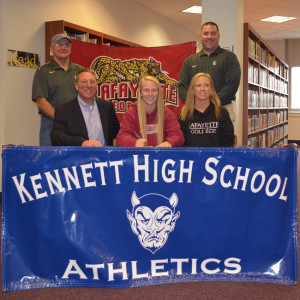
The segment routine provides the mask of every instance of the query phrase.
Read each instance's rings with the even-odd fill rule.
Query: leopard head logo
[[[91,68],[96,72],[98,84],[109,83],[118,83],[124,81],[128,81],[134,84],[139,82],[142,77],[149,75],[156,77],[161,83],[172,86],[177,86],[177,81],[168,77],[167,72],[161,71],[161,63],[157,61],[153,58],[149,56],[149,59],[132,59],[123,61],[119,59],[113,59],[106,56],[102,56],[95,59],[92,63]]]

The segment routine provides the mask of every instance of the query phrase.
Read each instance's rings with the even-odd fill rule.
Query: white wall
[[[287,40],[287,51],[288,63],[290,67],[299,67],[300,65],[300,55],[299,57],[300,49],[300,39],[289,39],[291,40]],[[290,112],[289,115],[289,139],[292,140],[300,140],[300,133],[299,129],[300,123],[300,113],[299,111],[297,112]]]
[[[289,140],[293,140],[300,141],[300,134],[299,130],[300,124],[300,114],[298,113],[293,113],[289,112],[288,117],[288,138]]]
[[[268,40],[267,43],[270,47],[276,54],[281,59],[286,62],[287,62],[286,51],[286,40]]]
[[[300,49],[300,39],[291,39],[287,40],[287,50],[286,48],[287,54],[287,58],[289,66],[300,66],[300,55],[299,57]]]
[[[220,46],[223,47],[233,49],[235,54],[236,54],[242,69],[243,63],[243,34],[244,12],[244,0],[230,0],[225,1],[215,0],[202,0],[203,14],[202,19],[202,23],[210,21],[216,22],[218,25],[220,33]],[[240,85],[236,95],[236,100],[234,103],[236,110],[236,117],[234,126],[235,130],[235,134],[237,137],[237,144],[242,145],[243,104],[243,84],[242,86],[243,77],[241,77]]]
[[[4,143],[4,109],[5,111],[4,98],[2,94],[0,97],[0,145],[1,147]],[[4,52],[1,48],[0,55],[0,62],[1,66],[0,71],[0,94],[2,90],[3,92],[4,84],[4,76],[3,67],[5,63]],[[3,19],[4,18],[0,17],[0,41],[3,41],[4,39],[4,32]],[[3,9],[3,4],[4,3],[0,2],[0,10],[2,13]],[[0,171],[1,169],[1,159],[0,161]],[[1,177],[1,173],[0,175]]]
[[[286,48],[287,54],[287,61],[290,67],[299,67],[300,65],[300,55],[299,57],[300,49],[300,39],[288,39]],[[296,114],[296,112],[289,112],[289,139],[292,140],[300,140],[300,132],[299,128],[300,124],[300,113],[299,110]]]
[[[198,40],[198,36],[154,13],[142,6],[130,0],[54,0],[50,1],[32,0],[21,1],[17,0],[0,0],[0,60],[1,64],[0,73],[0,144],[13,144],[38,145],[39,118],[35,104],[31,100],[31,92],[32,82],[35,70],[25,68],[9,67],[7,63],[8,49],[25,51],[40,54],[42,64],[44,63],[45,43],[45,21],[64,20],[146,46],[162,46]],[[0,171],[2,166],[0,161]]]

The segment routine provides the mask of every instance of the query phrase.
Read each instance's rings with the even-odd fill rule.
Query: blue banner
[[[2,254],[2,288],[7,291],[36,288],[66,286],[105,287],[117,288],[181,282],[208,281],[240,281],[294,284],[298,278],[297,197],[296,151],[292,148],[260,149],[238,148],[171,148],[167,149],[139,148],[26,147],[16,146],[4,146],[3,153]]]

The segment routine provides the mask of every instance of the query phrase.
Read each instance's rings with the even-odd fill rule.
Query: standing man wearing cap
[[[57,106],[73,99],[77,96],[77,92],[75,88],[75,83],[76,75],[82,67],[71,62],[69,58],[71,51],[71,38],[65,34],[55,34],[51,41],[50,50],[53,55],[53,59],[49,62],[45,64],[36,71],[33,82],[32,91],[32,99],[36,104],[41,115],[40,140],[40,146],[51,146],[50,135],[54,118],[54,111]]]

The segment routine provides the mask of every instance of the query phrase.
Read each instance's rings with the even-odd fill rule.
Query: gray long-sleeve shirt
[[[241,70],[239,62],[235,54],[218,46],[218,48],[213,52],[209,56],[202,51],[186,58],[182,66],[178,85],[178,89],[181,100],[185,102],[187,91],[193,76],[200,72],[207,73],[211,76],[217,93],[222,105],[229,104],[233,100],[235,100],[235,95],[239,87],[241,75]]]

